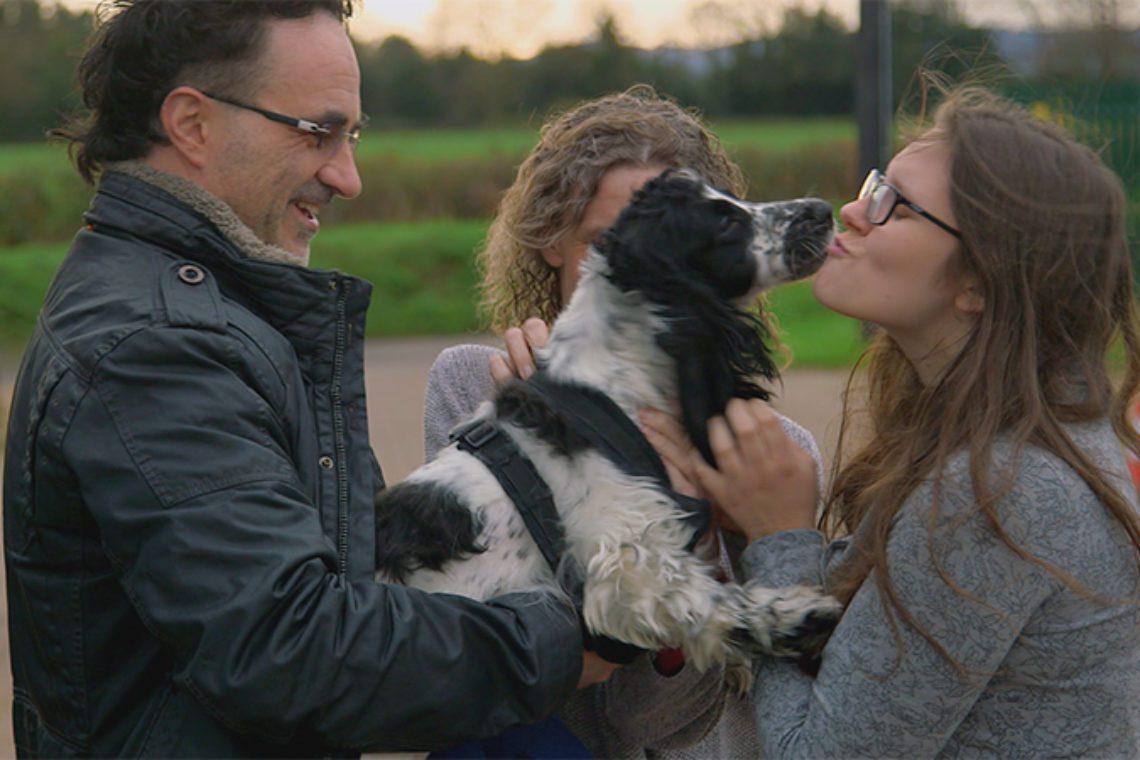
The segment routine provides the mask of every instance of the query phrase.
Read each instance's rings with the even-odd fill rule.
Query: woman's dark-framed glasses
[[[208,98],[228,105],[257,113],[269,120],[289,126],[299,131],[317,137],[317,149],[328,149],[332,151],[339,147],[342,141],[347,141],[350,150],[354,152],[359,143],[363,124],[359,124],[350,128],[344,123],[319,123],[289,116],[241,102],[232,98],[224,97],[201,91]]]
[[[871,169],[863,183],[858,195],[858,199],[869,199],[866,208],[866,220],[873,225],[883,225],[890,219],[896,207],[901,204],[958,238],[963,237],[959,231],[908,199],[895,187],[887,182],[883,174],[876,169]]]

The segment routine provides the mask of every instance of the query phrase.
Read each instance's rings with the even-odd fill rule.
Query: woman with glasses
[[[656,443],[742,528],[751,541],[743,556],[747,577],[764,584],[821,583],[848,606],[813,677],[788,662],[758,661],[754,707],[764,757],[1135,756],[1140,750],[1140,518],[1121,449],[1140,451],[1126,411],[1140,384],[1140,342],[1125,227],[1125,199],[1120,182],[1094,154],[1062,131],[983,91],[970,89],[948,94],[929,128],[893,159],[883,174],[872,171],[857,199],[841,208],[841,231],[815,281],[814,293],[826,307],[881,328],[849,386],[839,460],[817,524],[814,467],[760,403],[735,401],[710,427],[717,468],[687,454],[680,436],[657,415],[648,416]],[[1114,340],[1123,344],[1115,364],[1106,359]],[[850,440],[857,411],[867,424]],[[865,402],[855,405],[853,388],[865,390]]]

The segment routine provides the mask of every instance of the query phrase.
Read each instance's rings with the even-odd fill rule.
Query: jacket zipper
[[[346,314],[347,286],[343,280],[337,280],[336,329],[331,393],[337,485],[338,555],[338,574],[347,578],[349,520],[348,515],[348,482],[347,453],[345,441],[345,428],[342,405],[342,379],[346,341]]]

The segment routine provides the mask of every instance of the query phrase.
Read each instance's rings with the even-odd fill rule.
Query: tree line
[[[362,70],[362,106],[378,126],[472,126],[535,121],[552,108],[645,82],[714,118],[776,115],[789,116],[853,113],[854,100],[853,61],[856,35],[828,11],[794,6],[785,11],[781,23],[737,43],[709,51],[675,49],[641,50],[626,43],[613,17],[600,17],[593,37],[581,44],[549,46],[529,60],[478,58],[467,51],[428,53],[401,36],[356,43]],[[901,0],[892,6],[894,93],[899,100],[914,92],[911,79],[920,62],[955,76],[965,69],[1008,67],[1037,78],[1080,83],[1140,78],[1140,73],[1116,62],[1140,60],[1140,34],[1120,30],[1106,43],[1103,28],[1054,34],[1029,57],[1023,52],[1017,61],[1005,60],[992,30],[972,26],[963,18],[954,0]],[[73,70],[93,22],[92,14],[31,0],[5,0],[0,6],[0,60],[6,75],[0,79],[0,142],[41,140],[45,131],[79,106]],[[1122,55],[1105,57],[1105,49],[1121,48]],[[1091,43],[1098,56],[1091,60],[1085,48]]]

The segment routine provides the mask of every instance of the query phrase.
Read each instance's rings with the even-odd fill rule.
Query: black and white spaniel
[[[551,559],[496,475],[461,441],[378,497],[379,580],[481,598],[539,586],[560,586],[580,595],[585,626],[593,634],[648,649],[682,646],[690,663],[701,669],[722,661],[738,687],[749,683],[751,655],[798,656],[820,648],[841,612],[838,602],[813,588],[723,584],[714,577],[716,568],[690,552],[694,537],[691,510],[657,477],[630,467],[618,449],[631,447],[590,433],[589,422],[559,400],[577,393],[608,402],[629,429],[638,410],[648,406],[675,413],[699,449],[710,458],[706,420],[722,412],[730,397],[768,397],[757,381],[777,377],[762,322],[746,309],[762,289],[810,275],[819,267],[834,227],[830,205],[812,198],[772,203],[747,203],[713,189],[688,170],[671,170],[647,184],[588,253],[573,299],[553,326],[549,344],[537,354],[541,383],[516,381],[478,409],[473,423],[503,437],[547,487],[558,525],[550,526],[561,555]]]

